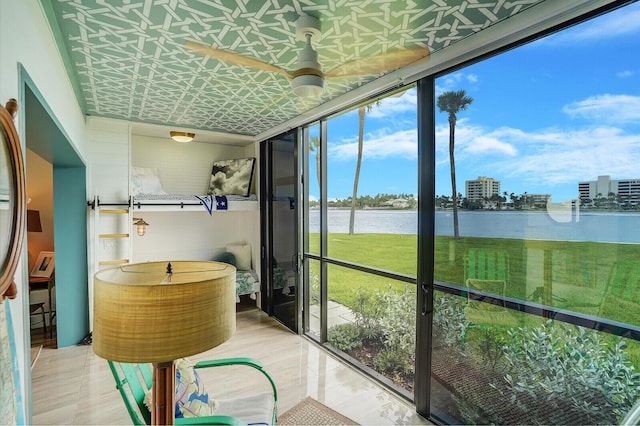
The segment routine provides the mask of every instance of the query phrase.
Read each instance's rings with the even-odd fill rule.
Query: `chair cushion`
[[[235,417],[248,424],[263,425],[271,425],[274,406],[274,398],[272,393],[265,392],[245,397],[241,397],[233,399],[218,399],[218,413]]]

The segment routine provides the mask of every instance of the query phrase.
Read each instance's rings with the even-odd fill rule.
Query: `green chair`
[[[621,261],[613,264],[608,277],[604,295],[599,309],[598,316],[630,324],[640,324],[640,264],[636,261]]]
[[[509,259],[508,254],[505,250],[476,248],[470,248],[464,253],[464,286],[470,290],[476,290],[503,297],[505,296],[509,277]],[[462,294],[467,297],[464,303],[464,310],[466,317],[473,325],[484,328],[497,326],[504,327],[518,326],[518,315],[501,304],[495,304],[476,299],[467,292]],[[463,340],[463,347],[466,345]]]
[[[196,369],[239,365],[251,367],[259,371],[270,384],[271,391],[230,399],[216,399],[217,409],[215,415],[199,417],[175,418],[175,424],[206,424],[235,425],[275,425],[277,417],[277,394],[275,383],[259,361],[248,358],[230,358],[224,359],[199,362],[192,366]],[[145,404],[144,400],[152,384],[152,369],[150,364],[133,364],[108,361],[112,373],[119,391],[133,423],[137,425],[147,425],[151,423],[151,413]]]
[[[509,261],[508,254],[505,250],[501,250],[478,248],[471,248],[466,251],[464,258],[464,281],[466,287],[477,290],[502,296],[504,296],[506,291],[506,287],[509,277]],[[488,309],[491,304],[486,304]]]

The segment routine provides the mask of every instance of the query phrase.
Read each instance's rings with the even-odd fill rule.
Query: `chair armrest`
[[[251,358],[245,357],[235,357],[233,358],[229,358],[213,360],[209,360],[201,361],[195,364],[194,368],[203,368],[223,366],[238,365],[246,365],[260,370],[264,368],[260,361]]]
[[[212,416],[207,416],[184,418],[175,418],[175,425],[241,425],[246,425],[246,423],[239,419],[235,417],[222,415],[210,415]]]

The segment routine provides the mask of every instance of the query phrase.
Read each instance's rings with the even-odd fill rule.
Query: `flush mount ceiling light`
[[[170,131],[170,135],[172,139],[178,142],[183,142],[183,143],[192,141],[195,137],[195,133],[178,131]]]

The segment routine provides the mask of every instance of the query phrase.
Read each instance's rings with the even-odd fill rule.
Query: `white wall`
[[[206,143],[182,143],[176,142],[169,138],[162,138],[132,135],[131,156],[131,165],[137,167],[144,167],[157,168],[160,180],[166,192],[173,194],[204,195],[207,191],[214,161],[254,156],[251,148],[239,147],[229,145]]]
[[[24,153],[25,146],[24,129],[20,122],[24,120],[23,112],[24,101],[21,97],[19,70],[18,64],[22,64],[49,106],[81,158],[85,158],[85,127],[84,120],[49,28],[38,0],[0,0],[0,102],[4,105],[9,98],[18,98],[21,109],[17,123]],[[28,295],[26,290],[27,274],[27,263],[24,258],[20,263],[16,280],[19,290],[19,295],[11,304],[18,363],[21,374],[21,388],[24,394],[22,399],[27,423],[31,423],[30,412],[31,405],[28,330]]]

